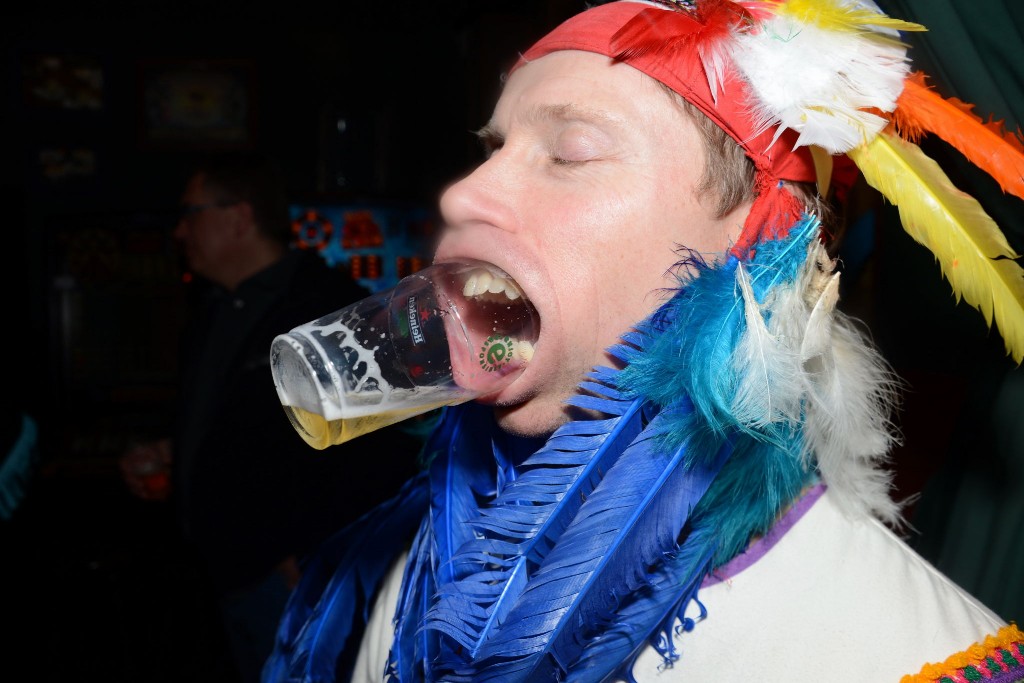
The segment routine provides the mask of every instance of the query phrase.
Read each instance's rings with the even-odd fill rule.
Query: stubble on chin
[[[506,432],[515,436],[532,438],[548,436],[561,426],[574,418],[570,414],[571,406],[559,401],[534,397],[529,400],[506,406],[497,405],[493,408],[498,426]]]

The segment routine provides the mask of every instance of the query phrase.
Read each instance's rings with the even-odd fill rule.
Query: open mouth
[[[490,339],[499,338],[507,341],[509,352],[506,362],[528,363],[533,357],[538,329],[536,312],[521,288],[512,278],[495,267],[490,265],[473,267],[461,274],[463,279],[462,292],[467,302],[462,308],[463,322],[475,337]]]
[[[511,277],[492,264],[473,261],[453,265],[450,278],[445,278],[443,298],[449,302],[451,314],[446,321],[450,344],[452,372],[459,385],[485,396],[500,391],[523,372],[533,358],[540,325],[537,313],[524,291]]]

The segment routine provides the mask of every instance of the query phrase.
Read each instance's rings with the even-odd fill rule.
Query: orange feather
[[[956,98],[944,98],[932,90],[921,72],[916,72],[907,78],[892,118],[899,135],[914,143],[926,132],[933,133],[954,147],[971,162],[993,177],[1005,191],[1024,199],[1024,145],[1019,131],[1015,133],[1007,131],[1000,120],[985,122],[972,112],[973,106]]]

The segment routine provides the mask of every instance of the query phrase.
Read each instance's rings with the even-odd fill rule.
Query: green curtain
[[[884,335],[899,365],[921,368],[935,376],[958,377],[945,385],[948,389],[929,398],[934,416],[952,401],[960,405],[947,447],[933,454],[934,469],[911,516],[914,546],[943,572],[1007,620],[1024,622],[1024,372],[1008,360],[996,333],[986,330],[977,312],[953,303],[950,291],[930,256],[905,236],[893,211],[882,211],[878,234],[885,244],[879,257],[881,267],[880,318],[898,332]],[[884,0],[878,4],[890,15],[924,24],[929,32],[905,35],[916,68],[925,71],[940,92],[974,104],[977,115],[1003,120],[1012,131],[1024,120],[1024,0]],[[998,186],[943,143],[932,140],[921,144],[960,188],[977,198],[1002,228],[1018,253],[1024,251],[1024,201],[1004,194]],[[918,397],[915,405],[928,410],[928,402]]]

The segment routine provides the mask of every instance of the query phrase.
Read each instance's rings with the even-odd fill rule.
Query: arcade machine
[[[424,208],[367,204],[296,204],[291,207],[293,246],[303,249],[315,249],[330,266],[346,269],[359,282],[374,293],[393,287],[398,281],[429,264],[436,232],[436,222],[431,212]]]

